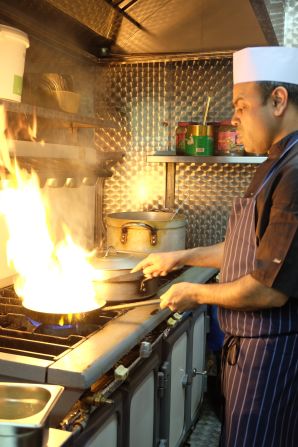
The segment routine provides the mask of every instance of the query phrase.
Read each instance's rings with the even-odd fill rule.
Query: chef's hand
[[[176,267],[181,266],[179,262],[182,256],[182,251],[177,251],[175,252],[169,252],[153,253],[148,256],[135,266],[130,272],[133,273],[142,270],[145,276],[148,277],[166,276],[168,272]]]
[[[199,304],[197,299],[198,295],[197,293],[198,285],[199,284],[195,284],[186,282],[183,282],[172,285],[160,298],[160,308],[163,309],[167,307],[171,309],[174,312],[182,312],[187,310],[194,309]]]

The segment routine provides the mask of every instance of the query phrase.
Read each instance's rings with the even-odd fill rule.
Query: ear
[[[277,86],[272,92],[269,101],[273,102],[272,103],[273,112],[275,116],[281,116],[285,111],[287,107],[288,103],[288,91],[282,86]]]

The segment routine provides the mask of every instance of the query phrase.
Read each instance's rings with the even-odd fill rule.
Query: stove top
[[[102,310],[87,316],[83,321],[76,322],[75,324],[62,326],[46,324],[35,321],[26,315],[26,310],[22,305],[21,299],[16,295],[12,286],[0,290],[0,353],[3,352],[37,358],[50,360],[54,361],[68,349],[73,349],[87,337],[101,329],[110,321],[120,315],[120,312],[106,312]]]
[[[121,358],[137,345],[152,331],[170,315],[169,309],[160,310],[158,305],[154,304],[132,309],[128,311],[108,312],[101,309],[77,324],[72,326],[55,327],[41,324],[28,318],[20,300],[16,295],[12,286],[0,290],[0,380],[18,380],[61,385],[75,389],[83,390],[87,389],[118,362]],[[174,278],[162,279],[162,283],[157,296],[159,296],[175,282],[185,281],[194,282],[206,282],[218,272],[214,269],[206,269],[193,267],[176,273]]]

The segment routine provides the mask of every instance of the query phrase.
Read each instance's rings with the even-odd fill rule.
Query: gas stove
[[[41,383],[55,384],[82,390],[87,389],[104,374],[124,355],[136,346],[148,334],[170,316],[170,311],[166,309],[161,311],[157,305],[150,305],[132,309],[128,311],[106,312],[99,309],[97,313],[72,326],[55,327],[38,323],[30,319],[11,286],[0,290],[0,366],[1,374],[0,378],[12,380],[22,380]],[[188,268],[165,280],[167,284],[162,284],[157,296],[159,296],[174,283],[182,281],[199,282],[207,282],[214,274],[214,269]]]
[[[12,286],[0,290],[0,331],[1,343],[0,352],[4,352],[24,356],[31,356],[36,358],[50,360],[54,361],[69,349],[73,349],[87,337],[104,327],[104,325],[120,314],[120,312],[107,312],[101,311],[96,314],[91,313],[81,321],[77,321],[72,325],[57,325],[41,323],[33,320],[27,315],[25,310],[22,305],[22,300],[16,295]]]

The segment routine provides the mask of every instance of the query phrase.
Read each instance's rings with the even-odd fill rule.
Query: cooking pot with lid
[[[186,221],[184,215],[171,212],[153,211],[147,212],[123,212],[108,214],[106,218],[107,230],[107,244],[112,246],[120,251],[140,253],[145,253],[180,250],[185,248],[186,230]]]

